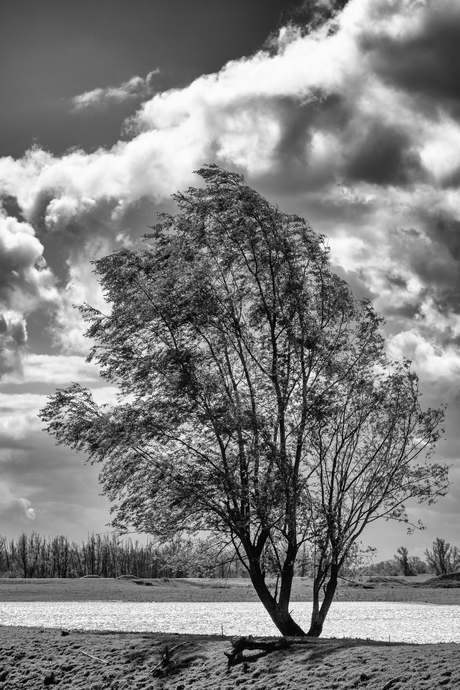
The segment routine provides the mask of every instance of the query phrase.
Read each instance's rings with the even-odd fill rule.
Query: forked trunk
[[[302,637],[307,635],[298,624],[294,621],[289,612],[289,599],[284,598],[282,602],[277,602],[267,587],[258,562],[251,563],[250,574],[251,580],[257,595],[269,614],[275,625],[283,636]],[[292,584],[292,575],[283,574],[283,577],[291,577],[291,583],[285,583],[285,589],[290,590],[290,584]]]
[[[338,572],[339,568],[336,566],[332,566],[329,580],[325,589],[324,597],[320,607],[319,602],[319,596],[321,587],[321,583],[315,580],[313,590],[313,606],[310,629],[307,633],[307,636],[314,637],[319,637],[322,632],[325,619],[332,603],[337,586],[338,578]]]

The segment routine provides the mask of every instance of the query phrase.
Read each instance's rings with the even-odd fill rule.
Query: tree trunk
[[[292,618],[289,612],[288,607],[289,601],[284,601],[282,606],[278,603],[269,590],[265,582],[265,579],[261,571],[259,561],[255,559],[251,560],[250,575],[251,581],[260,600],[266,609],[277,628],[283,636],[304,637],[305,633],[302,629]]]
[[[331,574],[325,590],[324,597],[321,606],[319,606],[319,599],[320,585],[319,587],[315,581],[313,591],[313,609],[311,619],[311,624],[306,636],[313,637],[318,637],[321,635],[325,619],[332,603],[337,586],[338,578],[338,566],[334,565],[331,568]]]

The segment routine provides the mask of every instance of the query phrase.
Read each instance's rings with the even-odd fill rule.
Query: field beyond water
[[[248,579],[240,578],[224,580],[191,578],[187,579],[132,579],[125,576],[117,579],[90,577],[75,579],[42,579],[0,578],[0,601],[95,601],[114,600],[140,602],[146,601],[159,602],[243,602],[259,601]],[[443,604],[460,604],[460,580],[454,576],[448,578],[428,576],[406,577],[368,577],[356,582],[341,580],[335,598],[339,601],[386,601]],[[309,601],[312,597],[312,579],[296,577],[293,584],[292,601]]]
[[[171,635],[160,633],[136,633],[68,631],[0,626],[0,687],[5,690],[34,689],[57,686],[71,690],[188,690],[192,687],[196,690],[341,690],[356,689],[381,690],[451,688],[460,688],[460,646],[455,644],[410,645],[354,639],[326,639],[295,641],[290,648],[262,656],[257,652],[245,652],[249,659],[229,669],[224,652],[231,651],[231,639],[212,636]],[[83,578],[78,580],[0,579],[0,601],[93,601],[100,600],[145,601],[256,601],[247,580],[145,580],[139,583],[126,579]],[[433,604],[460,604],[460,590],[457,578],[445,579],[413,578],[368,578],[365,583],[350,584],[342,580],[337,599],[344,601],[384,601],[425,602]],[[311,580],[296,578],[293,600],[308,600],[311,596]]]

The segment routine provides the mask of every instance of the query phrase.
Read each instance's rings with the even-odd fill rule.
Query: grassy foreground
[[[460,688],[460,648],[457,644],[411,645],[354,639],[325,639],[296,641],[289,649],[276,651],[263,656],[256,652],[245,652],[248,660],[229,669],[224,652],[231,650],[230,639],[212,636],[136,633],[71,631],[63,636],[60,630],[0,626],[0,688],[7,690],[31,689],[56,686],[73,690],[188,690],[192,687],[196,690],[338,690],[359,689],[378,690]],[[251,601],[256,600],[246,580],[228,581],[188,580],[144,581],[143,585],[127,580],[88,579],[77,580],[0,580],[0,601],[85,601],[106,600],[141,601]],[[412,578],[383,578],[366,584],[369,589],[343,582],[338,593],[338,600],[361,601],[409,601],[460,604],[460,590],[454,581],[441,587]],[[298,578],[295,583],[294,600],[308,600],[312,582]],[[169,651],[168,663],[164,663],[166,647]]]

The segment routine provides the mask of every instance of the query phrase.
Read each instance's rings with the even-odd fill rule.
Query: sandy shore
[[[160,633],[135,633],[71,631],[64,636],[60,630],[0,626],[0,688],[7,690],[31,689],[56,686],[73,690],[190,690],[250,690],[343,690],[357,688],[377,690],[460,688],[460,646],[455,644],[420,645],[374,642],[368,640],[324,639],[295,642],[289,649],[276,651],[261,657],[255,652],[246,652],[248,660],[229,669],[224,651],[231,651],[231,639],[206,636],[169,635]],[[0,601],[84,601],[107,600],[140,601],[255,601],[249,584],[244,580],[226,582],[182,580],[154,581],[150,584],[135,584],[131,581],[94,579],[78,580],[0,580]],[[338,593],[338,599],[352,601],[423,601],[434,604],[460,604],[460,589],[439,589],[409,584],[400,579],[376,583],[374,589],[351,587],[343,582]],[[298,578],[295,583],[294,600],[307,600],[311,582]],[[167,647],[169,662],[163,661]]]

